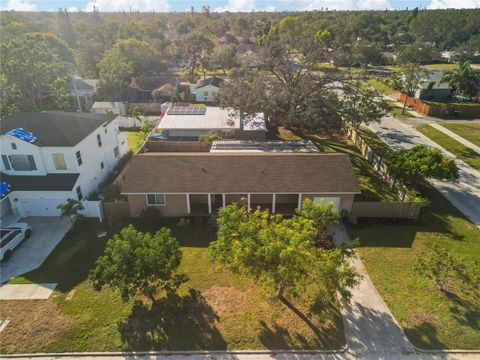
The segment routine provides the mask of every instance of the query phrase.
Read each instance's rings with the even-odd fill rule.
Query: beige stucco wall
[[[166,206],[157,206],[164,216],[188,216],[186,197],[184,194],[177,194],[173,195],[166,195]],[[355,195],[352,194],[302,194],[302,201],[308,198],[313,200],[314,197],[340,197],[340,210],[346,209],[350,213]],[[139,216],[142,210],[147,206],[146,195],[142,194],[140,195],[128,195],[128,201],[130,214],[133,218]],[[276,194],[276,204],[298,204],[298,194]],[[251,194],[251,203],[263,203],[270,204],[272,201],[272,194]],[[190,199],[191,204],[198,203],[206,204],[208,202],[206,193],[197,195],[191,194]],[[233,202],[238,202],[242,198],[247,198],[247,195],[235,194],[226,194],[226,203],[227,205]],[[221,207],[221,204],[212,204],[212,208],[217,205]]]

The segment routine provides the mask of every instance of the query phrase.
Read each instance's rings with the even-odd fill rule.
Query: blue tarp
[[[166,139],[167,137],[165,133],[153,133],[148,137],[155,139]]]
[[[37,138],[34,135],[34,134],[21,128],[15,128],[8,132],[10,135],[18,138],[27,142],[32,143],[36,142]]]
[[[0,194],[1,198],[5,197],[9,192],[10,190],[10,186],[9,184],[5,182],[1,182],[0,185]]]

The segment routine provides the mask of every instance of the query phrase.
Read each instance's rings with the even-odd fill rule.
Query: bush
[[[140,214],[140,218],[142,223],[147,226],[154,225],[158,224],[159,220],[161,219],[162,213],[160,209],[156,207],[146,207],[146,208],[142,210]]]

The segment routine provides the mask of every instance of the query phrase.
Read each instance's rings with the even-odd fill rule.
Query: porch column
[[[273,193],[272,198],[272,213],[275,213],[276,209],[276,195],[277,194]]]
[[[247,195],[247,207],[248,211],[250,211],[251,199],[251,195],[249,192]]]
[[[222,201],[223,209],[225,209],[226,205],[226,194],[224,193],[222,193]]]
[[[188,192],[186,195],[187,211],[188,214],[191,214],[190,197],[189,193]]]
[[[302,193],[299,193],[298,196],[298,207],[297,205],[298,210],[301,210],[302,200]]]
[[[208,209],[210,215],[212,212],[211,194],[209,192],[208,195]]]

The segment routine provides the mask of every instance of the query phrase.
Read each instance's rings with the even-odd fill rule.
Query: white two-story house
[[[56,112],[40,112],[38,113],[17,113],[0,121],[1,134],[0,138],[1,160],[1,180],[9,185],[10,192],[8,198],[11,210],[2,205],[2,216],[9,211],[20,216],[59,216],[58,204],[69,198],[84,200],[89,197],[115,168],[120,158],[128,152],[128,143],[125,135],[119,133],[117,115],[107,114]],[[33,136],[34,140],[22,139],[15,133],[14,129],[20,129]]]

